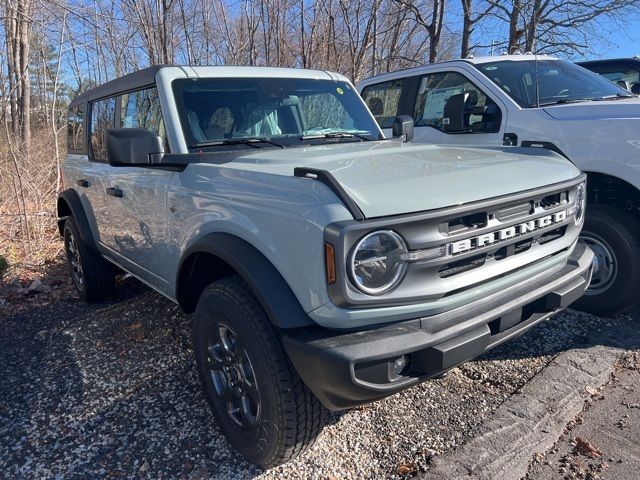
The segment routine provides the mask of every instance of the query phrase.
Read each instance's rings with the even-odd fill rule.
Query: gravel
[[[190,320],[172,303],[130,279],[120,283],[115,300],[98,305],[87,305],[71,297],[46,306],[34,307],[0,319],[0,474],[0,478],[66,478],[70,477],[153,478],[243,478],[282,479],[286,478],[337,479],[409,478],[426,470],[432,457],[452,450],[474,435],[491,412],[517,391],[560,352],[597,342],[604,330],[614,331],[630,317],[607,320],[568,310],[513,341],[456,369],[445,378],[429,382],[373,404],[331,416],[331,420],[314,447],[299,459],[264,473],[235,454],[217,428],[199,386],[190,345]]]

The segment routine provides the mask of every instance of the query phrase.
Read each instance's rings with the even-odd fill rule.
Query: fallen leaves
[[[416,468],[415,464],[411,463],[409,464],[403,464],[399,465],[396,469],[396,473],[399,475],[403,476],[415,473],[416,472]]]
[[[594,396],[598,395],[599,392],[597,388],[589,386],[588,385],[585,389],[586,393],[587,393],[592,396]]]
[[[593,459],[597,458],[601,456],[601,452],[594,446],[586,440],[580,437],[576,437],[574,440],[575,444],[574,448],[576,452],[580,454],[588,457]]]

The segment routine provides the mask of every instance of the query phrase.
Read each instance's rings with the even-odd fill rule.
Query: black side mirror
[[[460,132],[465,130],[464,120],[465,106],[465,102],[467,93],[459,93],[461,94],[452,95],[445,103],[443,111],[443,128],[445,132]]]
[[[407,115],[396,116],[393,122],[392,129],[392,134],[394,138],[398,138],[402,137],[404,142],[410,142],[414,137],[414,121],[412,117]]]
[[[107,130],[106,142],[107,158],[109,164],[113,166],[146,166],[159,163],[164,153],[164,149],[163,142],[161,137],[148,130],[140,128],[120,128]]]

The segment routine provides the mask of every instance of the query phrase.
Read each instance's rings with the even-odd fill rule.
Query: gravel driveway
[[[130,279],[120,284],[116,298],[107,304],[87,305],[71,297],[44,307],[35,307],[0,319],[0,478],[112,477],[117,478],[309,478],[328,479],[409,477],[424,470],[433,456],[446,452],[472,437],[487,416],[563,350],[587,345],[600,329],[614,329],[629,318],[607,321],[568,310],[512,342],[451,372],[446,378],[427,383],[368,406],[334,415],[315,447],[298,461],[264,472],[244,462],[231,449],[218,430],[201,393],[190,348],[190,320],[175,305]]]

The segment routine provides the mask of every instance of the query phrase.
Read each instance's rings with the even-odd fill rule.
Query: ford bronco
[[[382,127],[389,129],[395,115],[412,115],[415,121],[415,141],[448,145],[489,145],[529,146],[557,152],[569,159],[588,176],[588,212],[581,238],[595,253],[594,270],[591,283],[584,296],[575,303],[577,308],[596,314],[612,315],[633,308],[640,300],[640,141],[638,135],[640,124],[640,99],[609,80],[572,63],[549,56],[536,56],[528,54],[473,58],[437,63],[367,79],[357,86]],[[632,81],[632,73],[625,79]]]
[[[193,315],[193,348],[202,387],[219,426],[234,447],[249,460],[264,467],[280,464],[304,451],[321,431],[327,410],[344,409],[388,396],[442,373],[527,330],[579,298],[590,281],[593,252],[577,241],[585,215],[585,175],[555,152],[521,148],[448,148],[410,143],[413,121],[401,116],[393,123],[394,138],[386,140],[370,112],[348,79],[330,72],[274,68],[161,66],[124,76],[80,95],[69,106],[68,153],[62,169],[63,187],[58,200],[59,223],[71,276],[81,298],[91,302],[105,299],[113,290],[115,273],[125,270]]]

